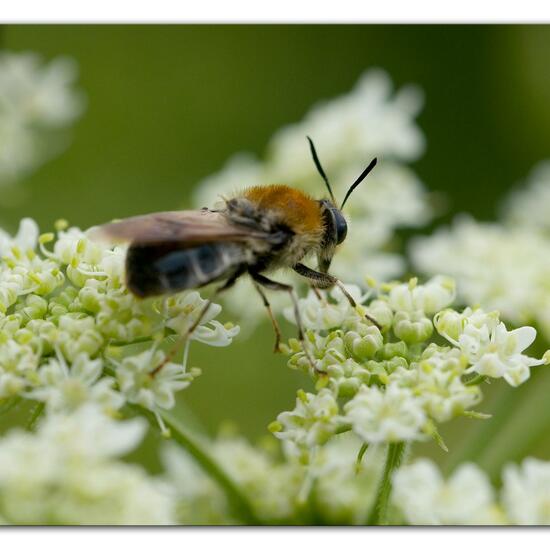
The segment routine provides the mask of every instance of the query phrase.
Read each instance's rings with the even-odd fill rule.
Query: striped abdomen
[[[232,243],[211,243],[189,248],[179,248],[171,242],[163,245],[131,245],[128,250],[126,258],[126,283],[131,292],[142,297],[152,296],[194,288],[200,287],[217,280],[227,278],[236,272],[239,267],[246,262],[245,250],[242,246]]]

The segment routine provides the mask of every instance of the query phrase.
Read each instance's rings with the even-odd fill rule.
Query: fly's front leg
[[[260,286],[257,282],[253,280],[254,287],[257,291],[262,299],[264,307],[266,308],[267,312],[272,324],[275,334],[275,341],[274,352],[279,354],[280,350],[280,345],[282,334],[278,323],[272,311],[271,306],[268,300],[266,295],[263,291]]]
[[[258,273],[250,272],[250,275],[257,284],[269,290],[288,292],[293,303],[294,313],[295,318],[298,329],[298,337],[302,345],[302,348],[307,359],[313,369],[320,374],[326,374],[317,369],[306,344],[305,334],[301,317],[298,300],[293,287],[290,285],[273,281],[266,277]]]
[[[334,286],[338,286],[352,307],[356,308],[357,305],[353,297],[349,293],[341,281],[332,275],[314,270],[298,262],[293,268],[298,274],[306,278],[315,286],[322,289],[327,289]],[[373,324],[381,330],[381,326],[373,317],[366,313],[363,315]]]

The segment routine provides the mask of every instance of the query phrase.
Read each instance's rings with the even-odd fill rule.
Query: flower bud
[[[357,358],[361,360],[374,358],[375,353],[383,346],[383,338],[378,328],[374,326],[365,326],[364,330],[362,330],[362,335],[354,331],[347,332],[344,337],[344,342],[348,350]]]
[[[434,325],[438,333],[447,336],[453,340],[458,341],[463,329],[464,321],[463,315],[453,310],[442,310],[434,316]]]
[[[393,325],[393,329],[396,336],[400,339],[409,344],[419,343],[429,339],[433,332],[433,326],[431,321],[421,313],[417,312],[413,313],[409,313],[404,311],[399,311],[394,315]]]

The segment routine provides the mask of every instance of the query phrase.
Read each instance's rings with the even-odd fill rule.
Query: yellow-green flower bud
[[[448,309],[435,314],[433,322],[436,329],[439,333],[457,341],[463,329],[464,321],[463,315],[453,310]]]
[[[406,343],[402,341],[398,342],[392,343],[387,343],[378,351],[376,355],[376,359],[381,360],[388,360],[393,358],[397,356],[401,357],[408,358],[408,348]]]
[[[430,338],[433,332],[433,326],[431,320],[426,317],[421,313],[416,312],[412,313],[403,311],[399,311],[394,315],[393,326],[393,331],[398,338],[409,344],[413,344],[423,342]]]
[[[361,329],[362,335],[354,331],[347,332],[344,337],[344,342],[348,350],[357,358],[363,360],[373,358],[375,354],[383,345],[383,338],[378,328],[374,326],[366,326],[362,331]]]

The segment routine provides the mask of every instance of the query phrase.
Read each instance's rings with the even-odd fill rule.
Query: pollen
[[[289,227],[297,234],[316,232],[321,231],[323,224],[320,204],[304,192],[292,188],[284,185],[253,186],[244,192],[245,197],[263,209],[279,211],[282,218]]]

